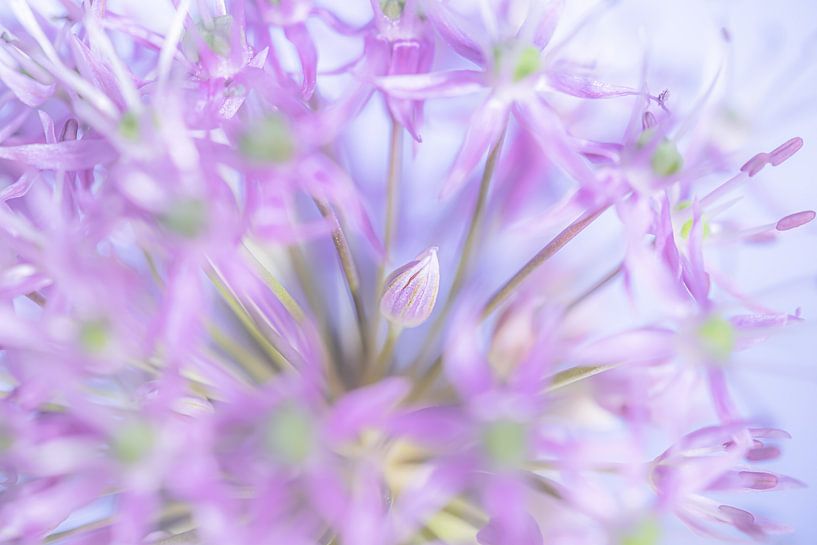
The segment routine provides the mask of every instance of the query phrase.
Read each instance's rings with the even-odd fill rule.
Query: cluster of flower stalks
[[[739,246],[758,243],[775,260],[775,239],[815,219],[814,211],[789,210],[785,218],[729,214],[735,203],[764,184],[804,145],[798,137],[742,156],[721,145],[707,121],[713,94],[684,97],[693,108],[674,108],[678,95],[652,86],[644,58],[629,59],[630,71],[607,83],[599,67],[570,59],[570,44],[610,5],[603,3],[567,24],[560,0],[355,0],[324,2],[309,0],[5,0],[0,8],[0,544],[421,545],[427,543],[501,545],[655,545],[668,536],[668,528],[726,539],[763,539],[788,529],[746,509],[740,491],[773,491],[801,484],[767,468],[789,434],[752,418],[729,380],[737,354],[803,319],[797,309],[771,309],[734,284],[728,257]],[[587,128],[608,107],[626,113],[604,120],[604,140]],[[449,126],[456,137],[433,137]]]

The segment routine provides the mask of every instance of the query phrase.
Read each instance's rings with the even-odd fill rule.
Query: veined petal
[[[314,92],[317,78],[317,70],[318,56],[314,41],[313,41],[305,24],[301,23],[285,27],[284,32],[288,40],[295,46],[301,65],[303,78],[302,85],[302,91],[304,98],[308,100]]]
[[[432,313],[439,289],[440,279],[439,265],[436,247],[432,247],[419,255],[413,260],[391,273],[385,283],[385,288],[380,303],[380,310],[385,317],[399,326],[406,327],[415,327],[423,323]]]
[[[482,72],[469,70],[455,70],[446,72],[436,72],[427,74],[397,75],[384,77],[376,79],[376,85],[386,93],[396,98],[419,100],[434,98],[456,97],[476,92],[485,87],[485,79]]]
[[[465,31],[456,24],[455,17],[445,5],[441,2],[432,1],[425,3],[427,16],[435,28],[443,38],[457,53],[479,65],[485,65],[486,59],[482,49],[477,42],[467,35]]]
[[[594,79],[591,77],[565,71],[557,66],[547,72],[547,78],[550,85],[555,89],[563,93],[580,98],[598,99],[637,95],[642,93],[638,90],[633,88],[605,83]]]
[[[27,144],[16,146],[0,147],[0,159],[6,159],[19,162],[35,168],[46,170],[63,170],[70,171],[90,169],[97,165],[109,162],[115,158],[115,151],[107,141],[99,139],[83,139],[85,140],[67,141],[50,144]]]
[[[710,288],[710,278],[705,268],[702,245],[703,241],[703,221],[701,217],[700,207],[697,202],[693,204],[693,220],[691,232],[689,236],[689,259],[685,261],[683,271],[683,280],[690,292],[698,303],[703,306],[708,305],[708,300]]]
[[[491,98],[480,106],[473,116],[461,147],[443,186],[441,193],[441,198],[446,198],[460,189],[474,169],[487,153],[491,146],[495,144],[505,129],[508,120],[509,104],[502,100]]]
[[[547,106],[537,99],[515,104],[515,114],[520,123],[526,127],[535,137],[550,160],[582,185],[592,186],[597,184],[596,176],[590,168],[586,160],[570,143],[561,121]]]
[[[17,97],[20,101],[29,106],[34,107],[38,106],[53,95],[55,88],[55,83],[44,84],[35,80],[31,77],[24,75],[9,67],[2,61],[0,61],[0,79]]]
[[[352,222],[353,227],[369,242],[373,251],[377,254],[382,253],[382,244],[374,230],[372,223],[361,196],[353,180],[337,165],[327,158],[316,155],[301,163],[298,173],[305,190],[314,196],[324,199],[333,204],[339,212]]]
[[[11,199],[19,198],[25,195],[31,187],[36,181],[41,180],[41,177],[38,171],[30,170],[23,174],[17,181],[6,187],[0,190],[0,202],[5,202]]]
[[[564,10],[565,0],[551,0],[547,3],[539,2],[531,2],[532,5],[531,9],[536,11],[528,19],[533,28],[533,35],[532,42],[540,49],[544,49],[550,41],[555,31]]]

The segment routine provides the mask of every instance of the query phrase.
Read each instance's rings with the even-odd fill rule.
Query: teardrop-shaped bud
[[[415,327],[420,325],[431,315],[438,295],[440,279],[439,264],[437,256],[437,247],[432,247],[419,255],[413,260],[399,268],[390,274],[385,283],[385,288],[380,303],[381,313],[390,321],[402,327]]]

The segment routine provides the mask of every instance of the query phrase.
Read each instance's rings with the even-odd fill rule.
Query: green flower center
[[[380,3],[383,14],[388,18],[393,21],[399,20],[403,13],[405,6],[405,0],[381,0]]]
[[[11,448],[14,442],[13,435],[12,437],[11,433],[2,427],[0,427],[0,454],[2,454]]]
[[[294,156],[295,147],[290,130],[286,123],[281,117],[271,116],[259,122],[243,135],[239,142],[239,149],[244,156],[250,159],[261,162],[284,163]]]
[[[498,420],[487,425],[482,432],[482,445],[487,456],[500,467],[515,467],[524,462],[527,452],[527,430],[522,423],[509,420]]]
[[[289,465],[298,465],[304,462],[314,449],[316,431],[311,417],[304,409],[294,406],[287,406],[276,411],[270,418],[266,429],[265,440],[268,450],[279,460]]]
[[[709,318],[699,326],[697,332],[699,341],[704,351],[710,356],[718,360],[726,360],[731,354],[735,346],[736,338],[735,330],[732,324],[727,320],[721,317],[714,316]]]
[[[133,421],[126,424],[119,430],[115,434],[112,443],[112,448],[116,458],[125,464],[131,465],[145,458],[152,449],[156,441],[155,433],[151,425],[143,421]]]
[[[232,15],[222,15],[214,18],[211,26],[201,28],[204,41],[213,52],[220,56],[226,56],[230,54],[230,38],[233,21]]]
[[[173,232],[186,238],[194,238],[199,235],[205,230],[207,223],[207,208],[204,202],[199,199],[191,198],[178,201],[171,209],[167,211],[158,218],[160,222],[164,227]]]
[[[214,17],[209,23],[197,23],[196,30],[198,34],[212,52],[219,56],[225,57],[229,55],[231,51],[231,36],[233,20],[232,16],[228,15]],[[199,58],[195,32],[189,31],[184,35],[182,42],[182,49],[185,55],[194,62],[198,62]]]
[[[99,353],[107,347],[110,340],[111,332],[109,321],[103,318],[98,318],[83,322],[80,327],[79,332],[79,342],[86,351],[93,354]]]
[[[672,140],[664,139],[657,146],[653,154],[651,161],[651,165],[653,170],[657,175],[666,177],[674,174],[681,170],[683,163],[683,158],[678,150],[676,145]]]
[[[520,81],[537,72],[538,72],[541,66],[541,55],[539,49],[533,46],[528,46],[521,51],[516,60],[513,76],[514,81]]]
[[[628,534],[623,537],[621,541],[621,545],[655,545],[659,542],[660,534],[660,525],[653,519],[648,519],[644,521]]]
[[[120,118],[119,131],[122,136],[127,139],[133,141],[137,140],[140,134],[139,118],[132,112],[127,112]]]

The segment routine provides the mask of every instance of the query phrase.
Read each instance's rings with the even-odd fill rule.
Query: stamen
[[[750,177],[752,177],[762,170],[763,167],[767,164],[769,156],[767,153],[758,153],[741,166],[740,171],[746,173]]]
[[[752,177],[762,170],[768,164],[774,166],[778,166],[797,152],[803,145],[803,140],[799,137],[794,137],[768,153],[758,153],[745,163],[739,170],[745,173]]]
[[[748,451],[745,457],[747,461],[764,461],[774,459],[779,457],[781,452],[778,447],[770,446],[762,446],[764,447],[754,448]]]
[[[645,131],[654,127],[657,125],[657,120],[655,116],[652,112],[647,111],[642,114],[642,127],[644,131]]]
[[[740,471],[738,475],[743,485],[750,489],[759,490],[768,490],[776,488],[780,480],[775,475],[763,472],[747,471]]]
[[[786,216],[778,221],[775,227],[777,231],[786,231],[800,227],[809,223],[814,220],[817,215],[814,211],[809,210],[796,213]]]
[[[802,148],[804,142],[801,137],[796,137],[789,140],[769,153],[769,161],[773,166],[777,166],[789,158]]]
[[[77,140],[79,126],[76,119],[70,118],[65,123],[61,134],[60,141]]]

